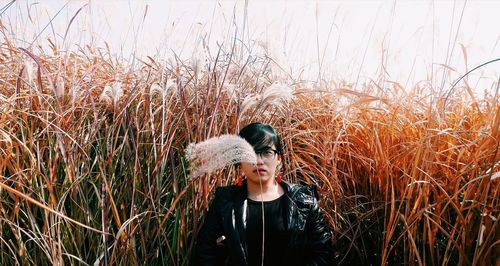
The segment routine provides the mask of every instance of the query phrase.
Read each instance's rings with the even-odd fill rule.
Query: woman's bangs
[[[251,140],[250,144],[253,146],[254,150],[262,150],[268,147],[273,147],[271,146],[276,145],[275,143],[274,136],[266,132],[258,132],[261,134],[256,134]]]

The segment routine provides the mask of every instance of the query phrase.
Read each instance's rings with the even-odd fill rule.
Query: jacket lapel
[[[293,252],[296,252],[296,249],[302,247],[299,243],[303,242],[304,233],[307,216],[307,212],[305,212],[304,208],[297,205],[297,195],[299,187],[295,185],[283,182],[283,186],[286,191],[285,205],[286,229],[289,234],[288,248],[288,252],[292,252],[291,256],[287,256],[287,258],[295,257],[293,256]]]
[[[235,214],[234,218],[235,226],[236,231],[239,235],[241,246],[241,250],[243,254],[243,258],[245,262],[247,257],[246,232],[246,223],[247,205],[247,201],[245,197],[245,199],[241,199],[236,202],[233,210]]]
[[[238,253],[240,253],[241,263],[243,265],[247,265],[247,260],[248,254],[247,250],[246,237],[247,209],[247,201],[246,182],[243,186],[237,187],[234,194],[233,203],[230,220],[231,228],[233,228],[234,236],[236,243],[234,243]]]
[[[293,232],[294,226],[292,223],[297,215],[297,207],[295,203],[292,199],[293,195],[293,191],[291,185],[286,182],[282,182],[285,193],[284,204],[285,226],[286,230],[290,232]]]

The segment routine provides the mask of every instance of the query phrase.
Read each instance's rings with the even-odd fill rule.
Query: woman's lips
[[[252,171],[255,173],[262,173],[267,172],[265,169],[259,168]]]

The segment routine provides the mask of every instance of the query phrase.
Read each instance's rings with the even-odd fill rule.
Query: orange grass
[[[360,91],[344,81],[311,89],[288,78],[279,79],[271,59],[261,57],[240,62],[233,57],[237,47],[226,53],[222,51],[205,66],[193,66],[188,62],[177,61],[174,65],[150,59],[132,67],[113,57],[109,51],[86,46],[75,52],[29,50],[13,47],[7,40],[0,50],[0,265],[40,265],[51,264],[88,265],[98,263],[129,265],[149,264],[186,265],[192,256],[195,239],[215,186],[234,183],[234,169],[228,169],[194,180],[189,179],[183,151],[187,144],[222,134],[238,132],[241,126],[256,120],[274,124],[283,135],[286,148],[284,178],[294,182],[317,183],[321,191],[324,212],[334,231],[336,257],[338,264],[493,265],[499,253],[498,229],[499,209],[498,179],[492,179],[500,170],[499,138],[500,114],[498,93],[471,101],[460,83],[446,101],[420,85],[404,90],[396,82],[392,90],[380,91],[380,84],[368,84]],[[282,104],[273,103],[268,99],[249,101],[250,94],[262,95],[273,82],[292,84],[295,98]]]

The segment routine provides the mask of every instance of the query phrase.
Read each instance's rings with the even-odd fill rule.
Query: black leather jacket
[[[220,187],[216,189],[215,198],[211,205],[197,239],[196,265],[247,265],[246,238],[246,218],[247,196],[246,183],[240,187],[236,186]],[[288,243],[283,243],[283,250],[286,254],[287,262],[282,265],[332,265],[332,258],[331,231],[319,208],[317,200],[318,194],[314,185],[305,185],[291,184],[283,181],[281,184],[285,191],[285,226],[291,235]]]

